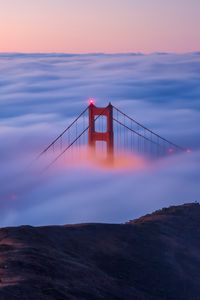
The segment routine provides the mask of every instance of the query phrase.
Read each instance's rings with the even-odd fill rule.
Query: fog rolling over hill
[[[154,213],[123,224],[85,224],[58,226],[35,227],[27,226],[4,228],[0,229],[0,300],[28,299],[33,300],[100,299],[117,299],[154,300],[166,299],[197,300],[200,294],[200,206],[197,202],[163,209]]]

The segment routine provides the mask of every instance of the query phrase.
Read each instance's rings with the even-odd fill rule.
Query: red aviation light
[[[94,105],[95,103],[95,102],[94,98],[90,98],[89,101],[89,105]]]

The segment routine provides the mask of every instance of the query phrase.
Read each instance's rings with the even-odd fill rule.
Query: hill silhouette
[[[86,224],[38,227],[25,226],[4,228],[0,229],[0,300],[28,299],[33,300],[104,299],[165,300],[200,300],[200,206],[197,202],[163,209],[124,224]]]

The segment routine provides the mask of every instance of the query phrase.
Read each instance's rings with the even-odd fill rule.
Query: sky
[[[61,224],[87,222],[124,222],[161,208],[200,200],[200,172],[199,168],[200,156],[200,129],[199,125],[200,115],[200,53],[180,54],[112,54],[80,55],[68,54],[5,54],[0,54],[0,208],[0,226]],[[191,152],[164,158],[158,161],[144,161],[141,168],[125,167],[114,170],[92,165],[87,161],[79,165],[60,162],[47,172],[41,174],[41,168],[46,162],[45,157],[32,169],[26,168],[30,163],[56,136],[62,132],[87,105],[89,97],[95,97],[97,106],[106,106],[110,100],[114,105],[141,123],[168,139],[186,148],[191,148]]]
[[[106,52],[104,53],[131,52],[142,52],[146,53],[153,52],[190,52],[199,51],[200,47],[200,20],[199,16],[200,6],[199,0],[114,0],[34,0],[0,0],[0,52],[54,52],[77,53]]]

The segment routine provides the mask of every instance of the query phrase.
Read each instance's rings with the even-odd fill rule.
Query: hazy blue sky
[[[129,52],[141,51],[141,52],[164,51],[184,52],[191,51],[196,51],[200,49],[200,20],[199,16],[200,10],[200,0],[194,0],[100,0],[39,0],[0,0],[0,51],[45,52]]]

